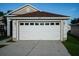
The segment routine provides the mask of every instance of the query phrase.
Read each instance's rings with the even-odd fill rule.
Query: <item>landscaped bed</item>
[[[4,40],[9,38],[10,37],[4,36],[0,36],[0,41]]]
[[[17,41],[13,41],[12,39],[10,40],[6,41],[8,42],[15,42]]]
[[[7,46],[5,45],[0,45],[0,48]]]
[[[63,42],[63,43],[68,50],[71,55],[74,56],[79,56],[79,38],[72,35],[73,34],[68,33],[68,37],[66,41]]]

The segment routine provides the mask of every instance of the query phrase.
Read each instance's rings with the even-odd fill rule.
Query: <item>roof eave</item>
[[[6,16],[9,17],[12,19],[49,19],[52,20],[50,19],[59,20],[68,20],[70,18],[68,17],[22,17],[10,16]]]
[[[10,17],[8,16],[12,17],[11,16],[13,17],[17,15],[5,15],[3,16]]]

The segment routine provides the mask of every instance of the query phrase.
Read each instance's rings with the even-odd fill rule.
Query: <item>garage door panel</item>
[[[46,24],[42,25],[35,25],[35,23],[34,21],[34,25],[25,25],[25,21],[24,23],[23,21],[24,25],[19,25],[19,40],[60,40],[60,25],[45,25]],[[30,23],[29,21],[28,23]],[[40,23],[39,21],[38,23]],[[48,23],[50,24],[50,22]]]

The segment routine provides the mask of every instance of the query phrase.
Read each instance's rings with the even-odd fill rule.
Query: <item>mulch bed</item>
[[[5,45],[0,45],[0,48],[7,46]]]
[[[17,41],[13,41],[12,39],[8,41],[6,42],[15,42]]]

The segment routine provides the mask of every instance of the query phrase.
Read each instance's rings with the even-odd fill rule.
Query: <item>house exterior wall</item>
[[[11,12],[6,15],[7,17],[7,36],[10,36],[10,22],[11,20],[13,25],[12,26],[12,34],[13,40],[18,40],[19,38],[19,34],[18,36],[19,30],[18,31],[19,27],[19,21],[59,21],[60,23],[60,32],[59,30],[60,34],[60,40],[63,41],[64,37],[67,37],[67,34],[65,30],[66,35],[65,33],[64,35],[64,21],[65,19],[69,19],[69,17],[63,16],[64,17],[56,15],[58,16],[56,17],[52,17],[54,16],[50,17],[52,16],[48,17],[44,16],[46,17],[41,16],[43,17],[38,16],[34,17],[20,17],[18,16],[17,18],[17,14],[18,15],[22,14],[20,15],[33,12],[40,11],[36,9],[29,5],[26,6],[26,5],[22,7],[14,10],[14,11]]]
[[[79,37],[79,25],[71,25],[71,34],[72,34]]]
[[[14,41],[18,40],[19,39],[18,33],[19,31],[18,31],[18,26],[19,24],[18,23],[19,21],[60,21],[61,22],[61,27],[60,27],[60,39],[62,41],[67,39],[67,31],[64,30],[65,27],[64,26],[66,26],[64,25],[64,20],[58,20],[56,19],[56,20],[52,20],[51,18],[50,20],[47,20],[47,18],[45,18],[45,19],[43,18],[44,20],[42,20],[40,18],[36,18],[36,20],[32,20],[33,18],[32,19],[31,18],[30,19],[26,17],[9,17],[9,18],[7,18],[7,24],[8,25],[7,28],[8,30],[7,30],[7,35],[10,35],[10,24],[9,23],[11,19],[13,21],[13,31],[12,32],[13,32],[13,34],[12,36]],[[37,20],[37,19],[39,19],[39,20]],[[23,20],[23,19],[25,19]],[[35,18],[34,18],[35,19]],[[64,38],[65,38],[65,39]]]
[[[67,26],[69,25],[65,25],[64,20],[61,20],[61,33],[60,31],[61,37],[61,41],[63,41],[67,40],[67,33],[70,29],[71,28]]]
[[[70,29],[71,31],[71,29],[70,25],[68,25],[64,24],[64,40],[67,40],[67,34]]]

